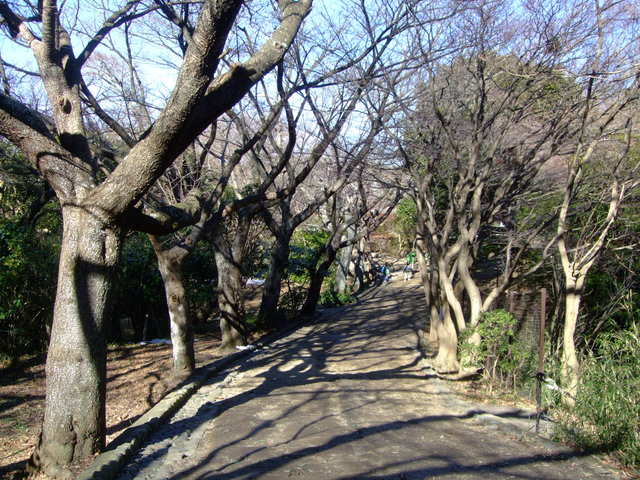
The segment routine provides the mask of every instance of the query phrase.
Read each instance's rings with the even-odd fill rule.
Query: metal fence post
[[[542,390],[542,383],[545,377],[544,368],[544,356],[545,334],[546,305],[547,297],[547,291],[545,287],[540,290],[540,317],[539,330],[538,353],[538,370],[536,376],[537,381],[536,384],[536,434],[539,434],[539,426],[542,413],[542,400],[541,396]]]

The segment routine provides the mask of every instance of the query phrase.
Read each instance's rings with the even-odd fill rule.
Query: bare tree
[[[357,185],[349,185],[331,198],[323,207],[321,215],[324,229],[329,232],[329,237],[316,256],[315,263],[310,270],[310,284],[300,314],[310,316],[315,312],[320,296],[323,282],[331,267],[341,250],[346,249],[350,250],[369,234],[377,229],[388,217],[400,198],[400,189],[390,192],[373,183],[365,184],[361,170]],[[366,147],[367,152],[361,151],[360,154],[368,155],[371,146]],[[350,257],[347,265],[352,262]]]
[[[40,441],[32,459],[35,466],[54,476],[66,476],[64,465],[92,454],[104,446],[105,430],[105,345],[103,332],[111,276],[119,254],[121,233],[130,228],[157,234],[174,230],[184,222],[193,223],[195,219],[186,212],[179,221],[147,215],[137,204],[155,181],[187,146],[216,118],[234,104],[283,57],[311,6],[311,1],[280,1],[281,20],[271,37],[256,53],[222,74],[216,75],[227,37],[243,2],[233,1],[203,3],[171,97],[153,124],[131,148],[113,171],[104,177],[92,151],[82,105],[83,67],[109,32],[142,14],[138,2],[130,2],[107,19],[79,53],[73,52],[73,38],[65,27],[64,7],[53,0],[45,0],[32,8],[31,2],[17,3],[0,2],[0,14],[10,35],[23,41],[32,49],[53,118],[47,118],[16,98],[5,94],[0,95],[0,132],[21,150],[25,158],[53,188],[61,204],[64,227],[52,335],[47,361],[47,391],[44,421]]]
[[[449,45],[459,49],[452,59],[426,65],[422,84],[415,87],[417,109],[406,114],[408,121],[398,148],[413,179],[418,216],[417,245],[421,253],[425,293],[431,306],[431,338],[439,341],[436,367],[443,372],[457,371],[457,333],[480,322],[481,316],[518,275],[520,279],[542,266],[542,260],[522,271],[521,263],[534,238],[550,225],[549,218],[527,231],[528,236],[518,234],[517,208],[525,198],[529,201],[540,171],[550,159],[572,151],[577,134],[576,126],[588,105],[588,96],[584,95],[580,84],[568,75],[569,68],[574,67],[572,53],[588,44],[591,24],[573,7],[561,12],[548,12],[538,4],[530,3],[530,10],[518,13],[508,2],[474,2],[452,23],[450,32],[457,40]],[[505,264],[496,273],[496,283],[484,295],[472,272],[488,228],[495,224],[504,225],[508,234],[504,252]],[[505,18],[532,26],[526,38],[506,26]],[[562,42],[569,50],[553,43],[562,25],[573,25]],[[550,238],[543,251],[543,259],[551,254],[557,236]],[[469,301],[469,314],[464,311],[463,296]]]
[[[623,203],[634,194],[638,186],[638,163],[628,157],[634,134],[633,123],[640,95],[640,85],[637,58],[637,20],[626,15],[631,5],[626,2],[592,0],[584,5],[588,23],[592,28],[588,37],[591,48],[585,52],[580,68],[572,73],[583,86],[584,100],[575,129],[575,142],[573,152],[566,157],[566,175],[558,214],[557,231],[557,248],[564,278],[564,321],[561,364],[564,386],[563,399],[567,405],[573,405],[577,393],[579,378],[579,362],[575,344],[575,334],[587,275],[607,245],[610,233],[614,227]]]

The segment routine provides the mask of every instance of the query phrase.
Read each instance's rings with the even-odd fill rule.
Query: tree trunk
[[[170,330],[172,346],[173,364],[173,373],[178,378],[185,378],[192,374],[195,368],[194,338],[183,274],[183,264],[187,253],[181,250],[178,254],[172,249],[165,251],[156,251],[159,269],[163,280],[170,322]]]
[[[424,252],[422,242],[417,242],[416,247],[417,259],[418,267],[420,271],[420,277],[427,307],[430,311],[429,322],[428,328],[429,326],[428,342],[434,345],[437,341],[437,323],[439,322],[436,298],[433,294],[432,285],[434,272],[430,271],[430,267]]]
[[[341,249],[338,255],[338,262],[336,272],[336,292],[342,294],[347,293],[348,289],[349,268],[351,263],[352,254],[354,246],[350,242],[347,246]],[[349,226],[345,234],[345,240],[350,241],[355,238],[356,232],[355,226]]]
[[[292,233],[282,233],[276,237],[276,243],[272,252],[269,271],[265,283],[258,318],[259,324],[267,328],[279,327],[281,323],[284,319],[279,318],[278,310],[279,300],[281,290],[282,278],[288,263],[289,249],[289,244]]]
[[[356,249],[356,255],[354,261],[354,267],[355,275],[353,287],[353,292],[360,292],[364,288],[365,284],[365,268],[366,270],[364,252],[362,245],[363,239],[361,239]]]
[[[220,328],[222,336],[221,350],[226,351],[234,350],[238,346],[245,345],[247,341],[246,328],[244,328],[244,303],[242,291],[242,276],[239,264],[230,257],[229,252],[225,253],[223,250],[216,248],[215,255],[218,277],[218,302],[221,316],[220,321]]]
[[[479,288],[472,276],[470,270],[472,262],[472,258],[469,254],[469,246],[467,245],[461,248],[457,264],[459,274],[470,304],[470,312],[469,325],[474,328],[478,323],[482,314],[482,309],[483,305],[481,293]]]
[[[333,248],[329,247],[326,253],[325,258],[314,271],[311,276],[310,285],[303,306],[300,313],[305,316],[311,316],[315,313],[320,296],[323,282],[331,265],[335,261],[337,251]]]
[[[567,279],[566,285],[565,308],[565,316],[563,340],[563,351],[561,369],[564,389],[566,393],[562,401],[569,406],[574,405],[577,392],[579,377],[579,365],[575,345],[575,333],[581,300],[582,290],[584,283],[584,277],[581,276],[576,279]]]
[[[370,247],[366,236],[360,240],[360,244],[358,248],[360,271],[362,277],[360,280],[360,290],[364,288],[367,284],[371,284],[375,279],[375,275],[373,272],[373,263],[371,257]]]
[[[439,285],[437,276],[433,271],[429,280],[430,295],[431,301],[429,306],[430,314],[430,325],[428,338],[430,343],[434,344],[434,345],[438,343],[438,329],[441,322],[441,317],[440,313],[444,307],[444,305],[438,292]]]
[[[457,298],[454,286],[448,275],[448,269],[443,258],[439,258],[437,262],[438,270],[438,275],[440,286],[446,297],[446,300],[453,311],[455,316],[457,326],[459,331],[463,331],[466,327],[463,309],[459,299]]]
[[[454,373],[459,371],[459,365],[457,357],[457,341],[458,339],[456,329],[451,316],[449,307],[444,307],[440,314],[439,321],[436,326],[438,338],[438,352],[434,362],[434,366],[437,372],[442,373]]]
[[[63,235],[60,256],[57,289],[51,339],[48,351],[46,367],[47,382],[44,418],[40,440],[31,460],[32,465],[53,477],[66,477],[64,467],[73,461],[88,457],[104,447],[105,441],[106,348],[105,341],[105,326],[110,288],[121,245],[120,232],[109,227],[83,209],[66,206],[63,210]]]

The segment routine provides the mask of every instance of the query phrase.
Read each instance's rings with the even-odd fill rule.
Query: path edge
[[[284,329],[264,335],[254,343],[257,349],[248,349],[232,353],[199,368],[197,372],[185,381],[181,387],[169,391],[165,396],[146,412],[134,423],[108,445],[107,449],[98,455],[89,466],[78,475],[77,480],[112,480],[123,468],[131,458],[158,427],[166,423],[206,381],[222,372],[223,370],[258,351],[263,347],[289,335],[305,325],[312,323],[308,320],[304,319],[293,322]]]

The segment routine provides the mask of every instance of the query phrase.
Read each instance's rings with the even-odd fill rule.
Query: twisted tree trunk
[[[338,262],[336,272],[336,289],[337,293],[345,294],[349,290],[348,285],[349,270],[352,259],[352,255],[354,247],[352,242],[356,235],[356,225],[351,225],[346,230],[344,236],[346,241],[349,242],[348,245],[341,249],[338,255]]]
[[[64,466],[74,461],[89,456],[104,447],[105,429],[106,355],[105,324],[111,280],[116,266],[121,246],[120,231],[112,228],[85,210],[71,206],[63,206],[63,235],[51,337],[46,364],[47,386],[43,426],[38,446],[31,459],[31,466],[46,470],[50,476],[66,477]]]
[[[335,248],[330,244],[326,250],[325,257],[314,270],[311,275],[311,279],[309,288],[303,306],[300,313],[305,316],[312,316],[315,312],[320,298],[322,285],[325,278],[331,266],[335,260],[337,252]]]

